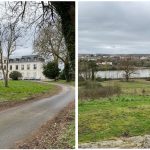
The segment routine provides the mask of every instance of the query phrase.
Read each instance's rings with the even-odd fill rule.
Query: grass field
[[[68,85],[75,86],[75,81],[66,82],[66,80],[59,80],[54,82],[55,83],[68,84]],[[53,82],[53,81],[52,80],[52,82]]]
[[[89,100],[81,101],[79,99],[79,143],[93,142],[103,140],[113,139],[117,137],[125,137],[139,135],[150,134],[150,95],[149,97],[150,89],[150,83],[149,81],[141,80],[137,80],[130,82],[123,82],[119,81],[115,80],[117,81],[107,81],[100,83],[104,86],[112,86],[116,85],[121,87],[121,94],[118,96],[115,95],[110,97],[101,98],[93,100]]]
[[[3,86],[3,81],[0,81],[0,102],[7,101],[20,101],[25,100],[29,98],[34,97],[37,95],[37,96],[41,94],[43,94],[49,91],[50,92],[52,92],[56,90],[56,86],[49,84],[44,84],[28,81],[9,81],[9,87],[7,88]]]

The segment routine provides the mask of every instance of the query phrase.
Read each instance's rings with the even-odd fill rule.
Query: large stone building
[[[40,80],[45,79],[45,77],[42,72],[43,72],[43,65],[45,61],[43,58],[37,55],[29,55],[27,56],[23,56],[19,58],[13,58],[9,59],[9,67],[8,65],[9,74],[13,71],[17,71],[21,73],[22,75],[22,79],[26,79],[28,80],[35,79]],[[0,79],[3,79],[3,73],[2,75],[1,65],[0,67]],[[4,69],[6,69],[6,61],[4,58],[3,62],[4,64]]]

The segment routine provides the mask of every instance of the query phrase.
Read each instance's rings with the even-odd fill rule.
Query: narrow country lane
[[[15,107],[0,112],[0,149],[12,148],[15,144],[18,141],[26,137],[36,130],[43,124],[47,121],[54,117],[56,114],[68,104],[75,99],[75,95],[74,88],[68,85],[57,84],[59,85],[57,86],[61,86],[63,90],[58,94],[54,96],[48,98],[44,98],[40,100],[25,104]]]

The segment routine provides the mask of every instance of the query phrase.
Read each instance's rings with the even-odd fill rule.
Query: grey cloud
[[[79,39],[79,53],[91,53],[146,53],[150,53],[150,2],[146,1],[140,2],[112,2],[108,1],[102,2],[79,2]]]

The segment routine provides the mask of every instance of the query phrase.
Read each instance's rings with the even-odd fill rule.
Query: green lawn
[[[103,140],[113,139],[117,137],[128,136],[134,136],[139,135],[150,134],[150,98],[149,94],[150,88],[150,82],[148,81],[141,80],[137,80],[134,82],[129,82],[129,83],[117,81],[110,81],[102,82],[103,86],[109,86],[118,85],[120,86],[122,90],[122,94],[119,96],[115,96],[115,95],[108,98],[101,98],[93,100],[83,101],[79,101],[79,143],[92,142]],[[143,88],[146,92],[142,93]]]
[[[53,82],[55,81],[49,81],[52,82],[56,83],[67,84],[73,86],[75,86],[75,81],[66,82],[66,80],[56,80],[58,81]]]
[[[9,86],[8,88],[4,87],[3,82],[4,81],[0,81],[0,102],[7,101],[20,101],[25,100],[29,98],[34,97],[37,95],[43,94],[47,92],[53,92],[57,89],[56,86],[50,84],[46,84],[38,83],[30,81],[23,81],[19,80],[21,81],[9,81]]]

